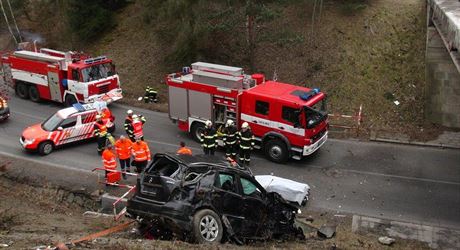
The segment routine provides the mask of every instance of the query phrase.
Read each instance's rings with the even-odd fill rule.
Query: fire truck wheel
[[[38,147],[38,151],[40,155],[46,155],[50,154],[53,150],[53,145],[50,141],[47,141],[40,143]]]
[[[194,122],[191,128],[191,132],[190,132],[193,138],[196,142],[200,143],[201,135],[201,134],[204,130],[205,126],[203,123],[198,122]]]
[[[40,100],[40,95],[38,90],[36,86],[29,86],[28,92],[30,100],[31,100],[35,102],[39,102]]]
[[[285,143],[278,139],[272,139],[266,143],[264,147],[265,153],[268,159],[274,162],[278,163],[282,163],[287,161],[289,155],[287,147]]]
[[[76,98],[74,98],[76,97],[70,94],[68,94],[67,96],[66,94],[65,101],[65,105],[69,107],[78,102]]]
[[[23,99],[27,99],[29,97],[29,93],[27,84],[26,84],[22,82],[18,82],[15,87],[15,91],[18,96]]]

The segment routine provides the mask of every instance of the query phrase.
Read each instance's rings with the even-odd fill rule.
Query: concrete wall
[[[456,128],[460,128],[460,74],[454,64],[436,29],[428,23],[427,33],[426,56],[426,84],[425,95],[426,99],[425,108],[425,117],[428,121],[448,127]]]

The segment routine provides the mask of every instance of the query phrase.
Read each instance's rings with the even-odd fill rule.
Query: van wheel
[[[194,122],[191,128],[191,130],[190,132],[193,138],[196,142],[201,143],[201,134],[204,130],[205,129],[205,125],[203,123],[199,122]]]
[[[204,209],[199,211],[194,215],[193,222],[193,232],[194,238],[196,242],[201,244],[205,243],[212,244],[217,244],[221,242],[223,235],[223,228],[222,223],[218,215],[213,211],[208,209]]]
[[[47,155],[51,153],[53,150],[53,144],[51,142],[47,141],[46,141],[39,144],[38,149],[39,154],[43,155]]]
[[[287,161],[289,156],[289,153],[287,147],[285,143],[278,139],[272,139],[265,144],[264,149],[266,157],[270,160],[277,163],[282,163]]]
[[[15,87],[15,91],[18,96],[23,99],[27,99],[29,96],[28,85],[22,82],[18,82]]]
[[[34,85],[30,86],[29,87],[28,92],[30,100],[34,101],[35,102],[39,102],[40,100],[40,95],[38,90],[36,86]]]
[[[68,108],[69,107],[78,102],[76,98],[74,98],[76,97],[70,94],[68,94],[67,96],[66,94],[65,100],[65,104]]]

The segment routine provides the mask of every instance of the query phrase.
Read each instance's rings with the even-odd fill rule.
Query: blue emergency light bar
[[[77,102],[78,103],[74,103],[72,106],[80,112],[87,110],[85,108],[82,104]]]
[[[91,64],[93,63],[102,61],[107,59],[107,57],[105,56],[98,56],[100,57],[85,59],[84,62],[86,64]]]

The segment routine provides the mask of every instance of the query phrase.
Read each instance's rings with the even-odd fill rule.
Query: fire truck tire
[[[39,102],[41,100],[39,91],[38,90],[36,86],[32,85],[33,86],[29,86],[28,92],[30,100],[34,101],[35,102]]]
[[[65,104],[68,108],[69,107],[78,102],[76,98],[74,98],[76,97],[70,94],[67,94],[65,98]]]
[[[22,82],[17,82],[15,87],[15,91],[18,96],[23,99],[27,99],[29,96],[28,85]]]
[[[191,130],[190,132],[193,138],[196,142],[200,143],[201,135],[202,131],[204,131],[205,125],[203,123],[199,122],[194,122],[192,125]]]
[[[285,143],[282,141],[278,139],[272,139],[265,143],[264,148],[265,154],[268,159],[274,162],[279,163],[283,163],[287,161],[289,156],[289,152]]]
[[[54,147],[52,142],[48,141],[44,141],[39,144],[38,149],[39,154],[44,156],[49,154],[53,151]]]

